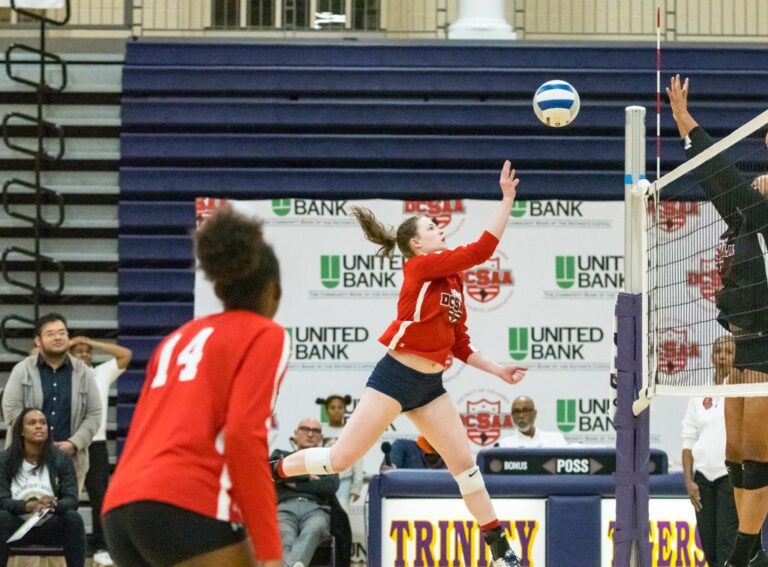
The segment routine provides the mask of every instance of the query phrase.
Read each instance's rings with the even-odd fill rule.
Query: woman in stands
[[[354,208],[352,213],[361,225],[368,240],[380,246],[379,255],[391,257],[396,245],[407,260],[404,266],[404,280],[399,296],[397,317],[378,340],[389,350],[374,370],[358,405],[336,443],[331,448],[313,448],[297,452],[273,464],[273,472],[277,479],[307,474],[331,474],[348,469],[364,455],[400,413],[404,412],[439,453],[457,482],[465,503],[480,525],[493,556],[495,567],[519,566],[519,560],[509,547],[470,449],[465,431],[455,406],[443,387],[442,375],[447,357],[451,354],[469,365],[496,376],[510,384],[516,384],[525,376],[526,368],[518,366],[502,366],[484,357],[471,346],[467,331],[461,272],[488,260],[494,252],[507,225],[519,181],[507,160],[501,173],[502,200],[478,241],[464,246],[448,250],[444,233],[430,217],[420,215],[409,218],[395,231],[382,225],[368,209]]]
[[[272,321],[280,300],[279,265],[271,246],[263,241],[261,224],[227,208],[215,212],[196,234],[197,256],[225,311],[188,322],[164,339],[153,354],[147,368],[147,377],[132,421],[129,436],[104,502],[104,528],[109,550],[118,566],[247,566],[282,567],[282,551],[277,519],[275,492],[268,464],[267,428],[279,384],[287,364],[289,345],[284,329]],[[255,553],[255,561],[239,521],[244,522]]]
[[[729,383],[768,383],[768,262],[768,176],[762,175],[752,180],[744,179],[734,165],[721,153],[709,160],[698,170],[705,193],[727,225],[716,253],[717,266],[724,286],[716,295],[719,322],[733,335],[735,342],[734,374]],[[768,437],[764,420],[768,412],[768,397],[728,398],[725,405],[726,435],[726,466],[733,486],[739,520],[739,530],[727,567],[768,567],[768,555],[761,549],[760,532],[768,510]],[[689,81],[676,75],[667,90],[673,114],[688,158],[693,158],[715,143],[687,110]]]
[[[12,437],[9,449],[0,453],[0,566],[5,567],[8,562],[8,545],[26,546],[35,544],[63,546],[67,567],[81,567],[85,565],[86,545],[84,523],[77,510],[79,501],[76,475],[72,459],[53,444],[45,414],[37,408],[25,408],[15,421],[9,433]],[[46,509],[50,510],[18,543],[8,544],[7,540],[29,517]]]

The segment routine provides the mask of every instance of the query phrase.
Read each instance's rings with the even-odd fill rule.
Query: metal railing
[[[450,22],[457,20],[459,0],[72,0],[72,11],[69,29],[81,29],[90,37],[98,35],[97,30],[136,36],[209,36],[315,37],[319,34],[443,39]],[[520,39],[541,40],[581,39],[590,40],[624,40],[651,41],[655,39],[655,13],[657,4],[661,8],[663,33],[665,41],[764,41],[768,36],[768,0],[506,0],[506,16]],[[6,9],[0,8],[0,32],[34,25]]]

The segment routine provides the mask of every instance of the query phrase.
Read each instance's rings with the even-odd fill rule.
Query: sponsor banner
[[[466,567],[490,567],[492,562],[478,525],[461,499],[434,498],[426,499],[386,499],[382,499],[382,565],[450,565]],[[540,566],[546,565],[546,499],[493,499],[494,507],[512,548],[519,556],[523,565]]]
[[[707,563],[704,557],[702,545],[698,532],[695,514],[693,507],[687,498],[651,498],[649,503],[650,539],[652,543],[652,567],[706,567]],[[616,499],[603,499],[601,503],[601,566],[611,567],[613,563],[613,536],[615,525]]]
[[[456,405],[474,452],[490,446],[511,432],[510,405],[518,395],[531,396],[538,408],[537,428],[554,431],[575,421],[572,431],[562,431],[569,442],[593,445],[613,445],[613,431],[603,410],[611,355],[614,299],[623,269],[623,202],[530,201],[517,203],[504,237],[489,260],[464,272],[468,330],[474,346],[495,363],[527,365],[530,369],[527,378],[515,387],[449,357],[443,383]],[[317,400],[335,394],[352,396],[351,411],[362,395],[371,370],[387,350],[377,339],[395,317],[404,261],[399,252],[391,260],[376,257],[377,247],[365,239],[357,222],[349,214],[353,204],[371,209],[385,226],[396,226],[413,214],[428,214],[444,229],[451,247],[477,241],[497,207],[497,202],[472,200],[415,201],[372,200],[346,201],[291,199],[228,202],[237,210],[264,220],[266,237],[280,260],[283,297],[275,320],[287,328],[293,340],[291,361],[277,401],[271,447],[288,449],[295,426],[302,418],[322,416]],[[674,461],[680,454],[679,426],[685,408],[653,416],[652,431],[653,444],[667,451]],[[401,415],[365,458],[366,474],[376,474],[381,460],[380,442],[401,437],[414,438],[418,433],[408,418]],[[198,271],[195,282],[195,315],[199,316],[221,310],[210,283]],[[224,201],[210,198],[197,200],[196,215],[200,222]],[[564,401],[562,420],[558,418],[558,400],[576,400],[575,415]],[[446,298],[446,317],[454,310],[459,298]]]

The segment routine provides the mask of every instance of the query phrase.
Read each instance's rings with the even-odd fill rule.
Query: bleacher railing
[[[459,0],[73,0],[69,29],[82,29],[84,36],[165,36],[248,36],[263,37],[374,36],[378,37],[444,39],[449,25],[457,19]],[[539,40],[558,40],[569,39],[655,41],[655,16],[657,4],[661,8],[663,33],[666,41],[760,42],[768,38],[768,3],[762,0],[580,0],[506,0],[506,16],[520,39]],[[0,8],[0,37],[4,30],[32,27],[34,23],[8,9]]]

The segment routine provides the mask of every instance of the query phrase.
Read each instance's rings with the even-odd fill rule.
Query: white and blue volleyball
[[[563,127],[572,122],[578,114],[580,107],[580,101],[578,93],[572,85],[562,80],[553,80],[544,83],[537,90],[534,96],[533,103],[534,112],[541,122],[551,127]]]

